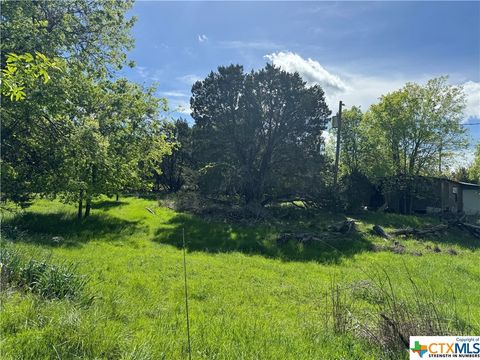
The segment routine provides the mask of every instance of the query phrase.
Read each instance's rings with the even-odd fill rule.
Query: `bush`
[[[364,206],[369,206],[371,198],[375,192],[375,187],[365,175],[359,172],[354,172],[344,176],[340,180],[340,194],[342,202],[344,203],[348,211],[358,211]]]

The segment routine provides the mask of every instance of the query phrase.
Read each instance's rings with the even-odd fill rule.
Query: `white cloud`
[[[136,70],[138,74],[142,79],[147,80],[155,81],[156,82],[161,80],[163,74],[163,70],[159,69],[155,69],[153,70],[143,66],[138,66],[137,65]]]
[[[465,114],[466,118],[475,118],[480,119],[480,82],[467,81],[463,85],[464,91],[466,95],[466,105]]]
[[[339,99],[343,101],[347,107],[356,106],[360,106],[364,112],[383,95],[401,88],[408,82],[425,83],[429,78],[433,78],[435,75],[419,77],[406,77],[402,76],[380,77],[370,76],[359,74],[353,74],[339,71],[337,73],[329,71],[317,61],[310,58],[306,59],[295,53],[291,52],[280,52],[264,55],[273,64],[288,72],[298,72],[307,83],[310,86],[318,84],[325,90],[325,96],[328,104],[332,112],[337,112]],[[462,84],[466,97],[465,121],[471,118],[475,118],[480,119],[480,82],[468,81]]]
[[[200,34],[199,36],[198,34],[198,38],[197,36],[199,42],[202,43],[208,41],[208,37],[204,34]]]
[[[317,61],[303,58],[299,55],[291,52],[280,52],[264,56],[275,65],[288,72],[298,72],[309,86],[317,84],[324,88],[327,103],[333,114],[337,112],[339,99],[343,101],[348,108],[352,106],[360,106],[364,112],[383,95],[401,88],[408,82],[425,83],[429,79],[435,77],[435,74],[418,77],[393,76],[383,77],[349,73],[341,71],[332,72],[327,70]],[[465,121],[472,118],[480,119],[480,82],[468,81],[462,84],[466,97]],[[453,169],[468,165],[473,161],[474,153],[473,147],[456,154],[449,166]],[[335,141],[334,135],[330,129],[322,133],[327,148],[333,148]]]
[[[310,59],[311,58],[305,59],[299,55],[292,52],[279,52],[266,55],[265,57],[275,65],[288,72],[298,72],[307,83],[309,85],[319,84],[327,90],[330,90],[335,92],[348,90],[346,84],[337,76],[328,71],[317,61]]]
[[[329,71],[317,61],[309,58],[305,59],[296,53],[290,52],[279,52],[266,55],[265,57],[270,60],[273,64],[288,72],[298,72],[307,83],[311,86],[318,84],[325,90],[325,95],[327,103],[334,114],[337,110],[340,99],[345,103],[347,107],[356,106],[360,106],[365,112],[370,105],[377,102],[379,97],[392,91],[400,88],[408,81],[413,80],[400,77],[384,78],[361,75],[357,74],[341,73],[340,74]]]
[[[191,86],[192,85],[197,81],[202,80],[202,77],[199,76],[194,74],[188,74],[177,78],[177,80],[178,80],[183,83]]]
[[[190,96],[186,93],[179,91],[163,91],[165,92],[161,92],[161,95],[169,97],[188,97]]]
[[[406,82],[413,80],[401,77],[384,78],[361,75],[350,75],[346,74],[342,76],[349,85],[347,90],[338,95],[347,107],[356,106],[361,106],[362,111],[366,111],[373,104],[377,102],[381,96],[393,91],[397,90],[404,86]]]

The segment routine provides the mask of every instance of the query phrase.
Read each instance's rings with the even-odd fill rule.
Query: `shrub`
[[[353,172],[353,173],[346,175],[340,179],[340,196],[342,201],[345,205],[347,210],[354,212],[360,210],[364,206],[370,205],[370,201],[375,192],[375,187],[365,175],[359,172]]]

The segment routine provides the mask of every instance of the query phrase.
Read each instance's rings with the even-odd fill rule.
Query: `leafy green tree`
[[[370,150],[380,156],[385,155],[385,160],[388,165],[388,175],[406,174],[411,175],[424,175],[439,174],[439,159],[446,161],[454,155],[452,151],[464,148],[467,144],[464,128],[461,123],[465,104],[465,95],[460,87],[448,85],[446,76],[429,80],[424,86],[413,83],[406,84],[404,88],[381,97],[380,102],[371,106],[365,117],[364,122],[373,146]]]
[[[192,130],[185,119],[179,119],[174,122],[166,124],[165,129],[167,141],[172,147],[170,155],[162,157],[160,168],[160,172],[154,171],[155,181],[155,189],[158,190],[162,187],[164,191],[171,192],[178,192],[185,184],[185,183],[193,178],[193,165],[192,142]]]
[[[308,87],[298,74],[291,74],[269,65],[260,70],[244,74],[243,67],[236,65],[225,67],[219,67],[217,72],[210,73],[205,79],[194,84],[192,89],[191,108],[193,108],[195,153],[203,175],[213,174],[208,184],[217,194],[240,195],[247,205],[261,204],[268,200],[307,191],[320,184],[309,182],[307,187],[302,187],[300,179],[308,177],[322,181],[323,158],[320,154],[320,149],[323,142],[321,135],[330,112],[325,102],[323,90],[318,86]]]
[[[2,198],[24,203],[34,193],[42,194],[55,193],[58,183],[58,169],[62,162],[67,135],[81,113],[83,88],[80,80],[87,71],[95,81],[100,81],[125,62],[125,51],[131,48],[133,41],[129,34],[134,19],[127,19],[125,13],[132,2],[73,0],[61,2],[41,1],[2,1],[2,6],[0,29],[2,36],[0,56],[1,68],[7,71],[9,76],[14,78],[12,89],[2,83],[2,93],[14,91],[14,98],[3,97],[1,110],[2,126],[1,140],[2,160]],[[9,69],[7,61],[11,58],[11,54],[24,54],[15,61],[22,66]],[[62,72],[48,70],[52,61],[62,60]],[[37,62],[37,56],[40,61],[37,68],[28,73],[26,65]],[[28,96],[21,101],[14,101],[23,96],[25,84],[28,88]],[[49,82],[31,80],[41,74],[44,79],[52,78]],[[27,54],[35,54],[33,61]]]
[[[471,166],[468,171],[469,176],[471,180],[475,182],[480,183],[480,144],[477,144],[475,154],[474,160]]]
[[[61,2],[41,1],[2,2],[1,43],[1,65],[4,75],[15,80],[7,98],[2,99],[2,198],[21,202],[27,201],[32,194],[55,195],[61,192],[67,199],[86,200],[86,215],[90,210],[91,198],[101,193],[111,194],[129,188],[140,188],[144,185],[142,172],[149,171],[167,150],[157,110],[166,108],[166,101],[153,97],[153,89],[144,89],[125,80],[112,81],[116,71],[126,64],[126,52],[133,47],[133,39],[129,32],[136,19],[127,17],[126,13],[133,1],[108,1],[70,0]],[[18,102],[13,102],[23,96],[23,87],[28,88],[28,96]],[[62,71],[48,71],[56,67],[57,62],[62,64]],[[22,54],[13,61],[9,60],[13,54]],[[39,77],[47,81],[31,81]]]
[[[159,101],[153,94],[154,89],[144,90],[139,86],[122,79],[97,85],[84,77],[82,83],[83,88],[79,95],[83,104],[77,111],[77,115],[71,125],[64,147],[64,162],[60,172],[62,180],[60,184],[54,185],[58,192],[62,192],[66,200],[78,200],[79,210],[78,214],[81,219],[83,199],[85,202],[85,217],[90,215],[92,198],[101,194],[113,195],[128,189],[143,189],[145,185],[142,180],[144,172],[150,171],[162,156],[169,153],[169,147],[162,132],[162,124],[158,117]],[[80,105],[80,99],[74,102]]]
[[[384,181],[384,187],[387,192],[394,192],[399,194],[402,212],[411,212],[411,199],[416,192],[416,177],[423,175],[431,176],[442,172],[440,161],[446,162],[453,156],[454,152],[465,147],[467,143],[464,128],[461,123],[465,102],[465,96],[461,87],[448,85],[446,76],[429,80],[424,86],[413,83],[408,83],[401,89],[381,97],[380,102],[372,106],[364,116],[363,125],[369,140],[370,157],[382,165],[381,171],[373,175],[377,177],[390,177],[388,181]]]
[[[126,52],[132,49],[134,44],[130,31],[136,21],[135,17],[127,18],[126,13],[133,4],[133,0],[119,1],[98,0],[100,1],[80,0],[56,1],[41,0],[37,1],[2,1],[1,25],[2,41],[0,47],[2,54],[2,68],[4,68],[6,55],[10,53],[21,54],[38,52],[51,59],[56,57],[66,60],[71,66],[75,63],[80,70],[92,72],[98,75],[104,75],[122,67],[126,61]]]
[[[451,178],[456,181],[465,182],[475,182],[474,178],[472,178],[468,167],[460,167],[452,172],[450,178]]]
[[[361,127],[362,125],[363,114],[360,108],[354,106],[350,109],[344,110],[342,114],[341,151],[340,156],[340,162],[344,173],[351,174],[357,172],[361,172],[365,162],[367,153],[368,140],[363,132]]]

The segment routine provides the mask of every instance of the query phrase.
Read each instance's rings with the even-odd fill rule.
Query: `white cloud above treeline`
[[[190,95],[185,92],[173,90],[174,91],[162,91],[161,94],[162,96],[171,97],[190,97],[188,96]]]
[[[340,99],[345,103],[347,107],[356,106],[360,106],[365,112],[370,105],[377,102],[380,96],[401,88],[408,82],[424,83],[430,78],[425,76],[421,78],[410,78],[398,76],[393,76],[388,78],[358,74],[342,73],[335,73],[328,70],[317,61],[310,58],[305,59],[298,54],[291,52],[278,52],[265,55],[265,57],[274,65],[288,72],[298,72],[307,83],[310,86],[317,84],[321,86],[325,91],[325,95],[328,105],[334,114],[337,110]],[[462,84],[466,95],[465,121],[469,118],[475,118],[480,119],[480,83],[471,81],[468,81]]]
[[[276,52],[265,56],[271,63],[288,72],[298,72],[310,87],[318,83],[325,91],[326,102],[333,114],[337,112],[339,99],[343,101],[348,108],[352,106],[360,106],[363,112],[368,110],[369,106],[377,102],[381,96],[401,88],[408,82],[424,83],[436,75],[417,77],[392,76],[388,77],[374,76],[341,72],[332,72],[328,70],[317,61],[310,58],[306,59],[295,53],[289,52]],[[480,82],[468,81],[458,85],[462,85],[466,96],[465,123],[469,119],[480,119]],[[455,155],[454,168],[468,165],[473,159],[473,148]],[[334,142],[333,134],[326,130],[323,135],[328,146]]]
[[[194,74],[187,74],[177,78],[177,80],[185,84],[190,86],[194,84],[197,81],[202,80],[202,77],[199,76]]]
[[[335,91],[344,91],[348,88],[343,81],[337,76],[329,72],[318,62],[309,58],[305,59],[293,52],[279,52],[266,55],[265,57],[275,65],[288,72],[298,72],[309,85],[319,84],[323,87]]]
[[[265,57],[273,64],[288,72],[298,72],[307,83],[310,86],[317,84],[321,86],[325,91],[327,103],[333,112],[337,110],[340,99],[345,103],[347,107],[355,106],[359,106],[365,111],[369,106],[377,101],[380,96],[401,87],[405,83],[405,79],[385,79],[367,76],[347,74],[337,74],[328,70],[317,61],[310,58],[306,59],[295,53],[291,52],[279,52],[266,55]]]

